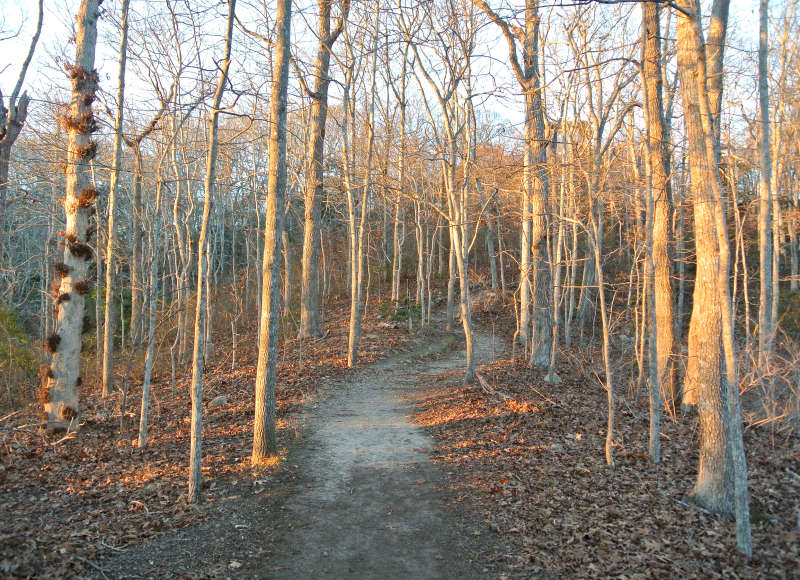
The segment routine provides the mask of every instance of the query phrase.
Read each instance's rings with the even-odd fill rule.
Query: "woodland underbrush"
[[[603,453],[607,406],[600,341],[559,349],[559,385],[548,384],[519,357],[502,359],[479,367],[481,383],[463,386],[459,374],[430,375],[426,385],[430,392],[417,409],[415,420],[438,440],[433,456],[451,476],[452,493],[481,513],[504,545],[494,558],[513,577],[796,577],[800,555],[800,443],[788,420],[765,420],[763,392],[755,388],[745,389],[745,444],[748,461],[754,557],[749,561],[736,552],[733,520],[709,514],[686,500],[694,482],[698,458],[698,428],[696,414],[679,410],[662,421],[662,462],[653,466],[648,459],[648,394],[638,382],[631,340],[620,340],[618,335],[611,348],[617,393],[614,447],[616,470],[608,469]],[[509,297],[485,294],[476,302],[475,319],[485,333],[493,328],[510,340],[515,330],[513,310],[509,311]],[[757,378],[743,371],[743,386]]]
[[[98,574],[97,562],[156,535],[195,524],[205,519],[221,499],[263,491],[274,466],[254,469],[250,465],[253,425],[253,384],[257,354],[256,317],[242,317],[236,365],[231,365],[230,328],[220,322],[214,326],[214,344],[204,377],[203,472],[204,479],[203,504],[194,508],[185,502],[189,445],[190,373],[180,372],[173,389],[168,361],[156,365],[151,392],[150,425],[146,448],[137,448],[139,405],[141,394],[141,362],[129,366],[128,389],[117,389],[106,399],[102,398],[97,380],[84,381],[80,430],[68,436],[48,433],[40,427],[40,410],[34,403],[0,418],[0,565],[0,576],[68,577]],[[298,433],[293,413],[313,397],[324,379],[346,376],[347,302],[332,297],[328,305],[325,337],[300,341],[288,330],[280,346],[277,390],[279,443],[286,449]],[[360,360],[366,364],[403,348],[412,337],[403,327],[388,327],[373,308],[364,319]],[[128,360],[120,354],[122,373]]]

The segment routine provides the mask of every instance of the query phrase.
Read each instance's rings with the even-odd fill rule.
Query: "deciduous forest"
[[[156,0],[5,0],[0,17],[0,573],[10,577],[207,577],[302,578],[795,577],[800,569],[800,10],[797,0]]]

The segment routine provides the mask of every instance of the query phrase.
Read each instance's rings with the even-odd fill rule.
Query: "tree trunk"
[[[648,134],[648,147],[651,191],[654,202],[652,218],[652,235],[653,283],[655,314],[658,379],[667,411],[673,408],[676,395],[674,376],[674,340],[673,301],[671,283],[672,266],[670,252],[670,234],[673,212],[671,188],[669,180],[668,145],[665,139],[665,126],[663,110],[659,9],[658,4],[642,3],[644,28],[643,33],[644,49],[643,66]]]
[[[221,102],[225,88],[230,61],[234,17],[236,0],[228,0],[228,10],[225,53],[221,63],[221,70],[213,101],[209,123],[208,150],[204,188],[204,201],[200,232],[197,245],[198,250],[193,354],[192,367],[191,400],[192,404],[188,499],[189,503],[199,503],[201,499],[202,483],[201,461],[202,457],[202,401],[204,362],[207,288],[208,289],[207,249],[208,226],[214,189],[218,148],[218,121]]]
[[[721,334],[714,337],[716,356],[719,361],[719,341],[721,337],[724,353],[726,406],[721,405],[723,412],[713,424],[704,419],[706,401],[704,397],[706,385],[700,384],[701,460],[694,497],[707,508],[730,513],[732,507],[736,518],[737,549],[748,557],[752,556],[746,462],[743,444],[739,392],[733,337],[734,330],[729,287],[729,242],[718,169],[720,154],[719,139],[715,137],[715,118],[718,126],[718,114],[713,113],[710,87],[715,88],[714,98],[720,101],[721,85],[711,81],[708,73],[721,74],[722,64],[707,55],[703,40],[701,10],[699,0],[689,0],[682,4],[678,19],[678,38],[679,70],[683,90],[691,83],[696,87],[697,112],[685,115],[689,142],[696,140],[690,147],[690,170],[699,169],[693,182],[706,189],[695,192],[695,213],[699,205],[707,206],[705,211],[713,213],[713,223],[707,234],[716,236],[716,247],[707,249],[712,251],[717,263],[716,278],[713,282],[717,295],[717,316]],[[715,1],[710,30],[725,30],[726,22],[717,22],[721,18],[727,19],[727,6],[719,7]],[[725,445],[720,462],[703,467],[704,442],[718,459],[720,441]],[[717,385],[708,384],[709,398],[716,403],[722,389]],[[720,480],[722,489],[704,487],[705,480],[713,482]],[[721,48],[724,44],[724,33],[715,39]],[[698,270],[701,258],[698,246]],[[720,50],[716,53],[721,61],[722,55]],[[716,419],[716,412],[708,414]]]
[[[149,291],[150,295],[149,308],[147,344],[145,362],[145,371],[143,379],[138,440],[138,448],[146,448],[147,440],[148,417],[151,381],[154,355],[154,344],[159,286],[158,282],[159,236],[160,223],[156,212],[151,229],[151,245],[153,249],[149,278]]]
[[[768,376],[774,335],[772,306],[773,302],[773,252],[778,251],[773,246],[773,231],[772,196],[775,192],[771,192],[772,163],[770,147],[769,95],[768,78],[768,0],[760,0],[760,19],[758,61],[759,123],[758,144],[760,168],[759,189],[759,218],[758,225],[759,239],[760,291],[758,317],[759,366],[764,376]]]
[[[309,161],[306,170],[305,197],[305,216],[301,282],[301,304],[299,338],[317,337],[322,335],[320,316],[319,269],[321,214],[321,201],[323,194],[324,165],[323,160],[325,133],[328,105],[329,73],[332,46],[344,27],[349,7],[349,0],[344,0],[341,13],[335,29],[331,33],[331,0],[318,0],[319,15],[318,32],[318,50],[314,70],[314,92],[309,94],[312,100],[311,123],[307,148]]]
[[[113,163],[110,174],[109,187],[106,255],[105,294],[102,377],[102,396],[107,397],[110,393],[113,380],[114,333],[115,326],[114,309],[114,247],[116,239],[116,194],[118,185],[122,143],[122,129],[124,113],[124,98],[127,56],[129,0],[123,0],[121,8],[121,24],[120,53],[118,71],[117,108],[115,122],[115,133],[113,147]]]
[[[678,63],[686,120],[689,166],[695,223],[696,275],[688,343],[688,364],[683,395],[683,405],[697,405],[700,425],[700,454],[697,479],[692,494],[695,501],[707,509],[721,513],[732,513],[732,500],[729,465],[726,456],[726,440],[724,431],[720,369],[720,307],[715,286],[718,282],[719,258],[714,231],[713,215],[710,196],[710,180],[715,178],[706,162],[705,144],[700,117],[698,84],[694,77],[697,66],[698,55],[691,36],[691,24],[688,19],[679,17]]]
[[[82,0],[76,20],[76,61],[67,68],[72,81],[72,97],[68,115],[61,118],[61,122],[67,131],[68,139],[65,198],[63,203],[66,221],[64,232],[64,261],[56,266],[56,272],[61,278],[55,302],[57,311],[54,333],[49,336],[46,342],[48,349],[52,354],[51,363],[43,385],[47,426],[51,429],[70,429],[75,426],[79,409],[81,335],[86,325],[84,314],[84,296],[89,290],[86,278],[92,254],[88,241],[88,226],[91,208],[98,191],[90,185],[90,161],[98,148],[91,136],[97,126],[90,106],[94,99],[98,80],[94,68],[97,34],[98,0]]]
[[[291,0],[279,0],[277,7],[276,26],[276,40],[274,51],[270,117],[272,121],[270,131],[268,184],[264,250],[262,267],[263,283],[261,315],[259,330],[259,350],[255,388],[255,407],[253,447],[251,462],[255,465],[277,454],[276,425],[276,397],[275,392],[279,334],[281,237],[283,225],[287,183],[286,148],[287,97],[290,50]]]

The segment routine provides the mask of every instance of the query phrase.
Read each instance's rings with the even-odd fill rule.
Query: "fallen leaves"
[[[0,562],[1,576],[68,577],[98,575],[97,563],[164,532],[195,525],[207,518],[209,504],[196,507],[185,504],[189,438],[189,376],[180,377],[173,398],[168,373],[154,378],[148,447],[136,448],[140,388],[134,381],[128,393],[128,412],[120,435],[120,397],[103,400],[85,380],[81,429],[75,436],[51,435],[39,430],[38,409],[30,408],[4,416],[0,428]],[[203,462],[206,501],[223,502],[263,491],[276,464],[254,470],[250,465],[250,447],[252,443],[253,387],[256,360],[255,315],[250,329],[240,329],[239,366],[231,370],[229,354],[222,349],[226,339],[223,333],[212,342],[218,347],[206,366]],[[286,443],[296,436],[297,424],[288,416],[312,399],[323,378],[344,376],[347,372],[345,355],[347,342],[346,306],[337,304],[328,311],[330,334],[312,341],[287,340],[281,343],[277,385],[279,436]],[[364,319],[364,327],[371,337],[360,350],[360,360],[365,364],[404,347],[410,336],[404,330],[380,329],[375,315]],[[232,572],[243,565],[234,559],[225,565]]]
[[[689,416],[663,421],[663,462],[655,467],[647,462],[647,398],[640,395],[621,399],[617,413],[617,470],[611,471],[604,465],[603,448],[606,393],[594,383],[587,383],[583,375],[592,361],[572,359],[560,364],[561,385],[547,384],[539,373],[511,359],[486,365],[479,371],[492,390],[479,386],[464,386],[451,374],[426,377],[429,389],[414,418],[439,440],[433,456],[450,474],[454,494],[479,509],[505,546],[496,557],[512,576],[544,575],[548,577],[789,577],[797,575],[800,558],[796,515],[800,509],[799,485],[784,469],[800,467],[800,442],[794,439],[772,447],[768,432],[752,429],[746,432],[753,512],[767,515],[753,522],[754,558],[748,562],[736,553],[733,522],[691,509],[679,503],[693,485],[697,460],[696,419]],[[497,397],[492,392],[503,392],[507,397]]]

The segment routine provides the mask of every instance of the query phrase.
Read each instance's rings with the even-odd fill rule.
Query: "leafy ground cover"
[[[264,489],[272,470],[250,468],[249,459],[252,441],[253,391],[256,356],[255,326],[251,326],[240,340],[237,368],[231,369],[230,358],[223,348],[210,360],[204,378],[203,470],[205,503],[198,507],[185,504],[189,439],[189,376],[182,377],[173,396],[169,376],[156,376],[152,392],[148,446],[144,449],[136,448],[140,384],[132,383],[121,427],[121,393],[103,401],[95,384],[84,385],[82,421],[78,434],[69,437],[46,433],[39,426],[39,412],[34,406],[1,419],[0,432],[0,576],[46,576],[103,575],[96,563],[159,534],[201,523],[217,503],[232,497],[253,495]],[[330,309],[326,337],[314,340],[286,340],[281,346],[278,392],[279,438],[287,446],[295,435],[293,412],[313,398],[322,379],[346,376],[347,308],[341,303]],[[361,362],[368,363],[403,348],[410,339],[405,329],[395,329],[374,314],[364,319]],[[228,400],[217,407],[208,403],[222,395]],[[226,344],[221,335],[216,344]]]
[[[606,392],[592,371],[600,354],[578,356],[574,351],[558,365],[563,384],[551,385],[542,381],[542,374],[513,359],[498,360],[479,369],[488,386],[462,385],[460,373],[447,373],[425,377],[431,393],[416,409],[415,420],[437,439],[433,457],[451,474],[452,492],[475,509],[480,510],[505,547],[495,555],[512,577],[719,577],[797,577],[800,570],[800,476],[800,442],[797,437],[773,439],[767,429],[749,428],[745,433],[750,485],[754,556],[749,562],[736,553],[733,521],[708,514],[684,501],[696,474],[698,438],[696,417],[684,416],[663,421],[663,461],[654,467],[647,458],[648,404],[645,393],[620,388],[615,444],[616,470],[607,468],[603,451],[606,417]],[[490,308],[477,316],[496,319],[496,327],[507,334],[513,330],[503,314]]]

